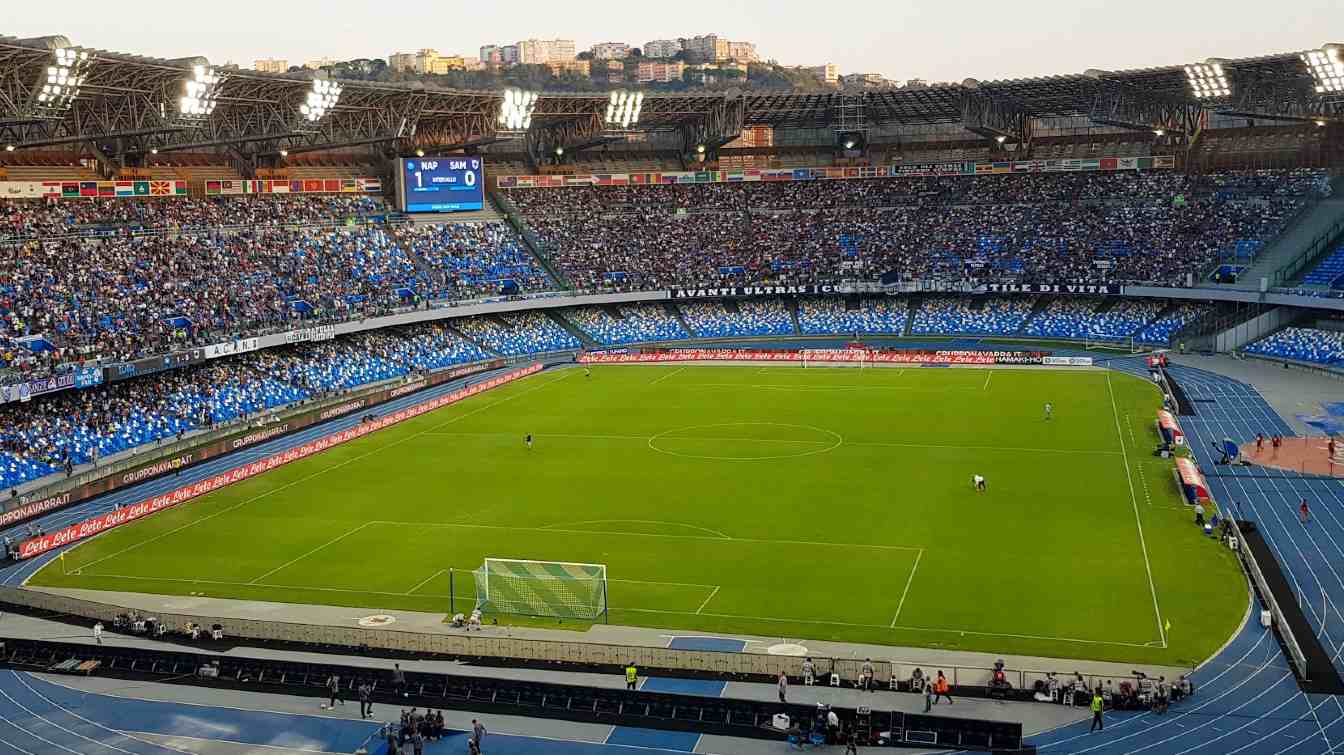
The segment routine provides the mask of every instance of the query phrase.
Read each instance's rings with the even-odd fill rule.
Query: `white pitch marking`
[[[248,584],[255,584],[272,575],[306,558],[311,555],[367,528],[372,523],[366,522],[358,526],[278,566],[251,580]]]
[[[656,384],[664,380],[689,368],[689,364],[678,368],[659,377],[651,382],[650,385]]]
[[[408,590],[405,594],[410,595],[440,575],[446,572],[446,569],[440,569]]]
[[[890,627],[895,627],[912,583],[924,551],[921,549],[917,555],[909,575],[901,597],[898,606],[897,610],[891,622]]]
[[[710,594],[700,605],[696,612],[697,615],[702,614],[703,610],[708,604],[717,594],[720,590],[720,586],[715,586],[713,590]]]
[[[1160,637],[1164,648],[1167,647],[1167,638],[1162,619],[1144,536],[1140,514],[1137,504],[1137,499],[1133,483],[1131,470],[1120,424],[1119,415],[1111,380],[1111,374],[1108,369],[1106,376],[1108,391],[1112,405],[1115,425],[1121,446],[1121,451],[1126,473],[1126,478],[1131,496],[1131,501],[1135,518],[1151,594]]]

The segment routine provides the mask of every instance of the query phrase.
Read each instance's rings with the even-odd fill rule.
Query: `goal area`
[[[482,567],[473,572],[476,598],[475,607],[483,613],[494,613],[579,619],[596,621],[605,618],[607,611],[607,574],[606,565],[548,561],[486,558]]]

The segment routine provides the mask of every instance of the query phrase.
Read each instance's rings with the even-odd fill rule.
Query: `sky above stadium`
[[[580,51],[600,41],[618,41],[640,46],[649,40],[717,33],[730,39],[755,42],[762,57],[796,65],[837,64],[842,73],[879,73],[889,78],[952,81],[1077,73],[1089,68],[1120,69],[1179,64],[1214,57],[1240,57],[1304,49],[1344,40],[1324,38],[1332,30],[1344,38],[1344,3],[1339,0],[1294,0],[1287,5],[1248,0],[1193,4],[1160,0],[1037,0],[1023,4],[935,0],[765,0],[587,1],[517,0],[510,2],[323,0],[233,0],[217,3],[146,0],[120,5],[94,0],[55,2],[5,0],[13,12],[0,26],[0,34],[22,37],[65,34],[77,45],[161,57],[205,56],[215,63],[235,62],[248,67],[257,58],[285,58],[293,65],[315,58],[386,57],[389,53],[431,47],[443,54],[475,55],[480,45],[532,38],[574,38]]]

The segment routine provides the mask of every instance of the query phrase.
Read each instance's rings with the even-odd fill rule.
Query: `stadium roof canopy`
[[[320,72],[269,74],[232,68],[213,70],[221,77],[205,117],[183,117],[176,106],[197,67],[212,70],[204,58],[163,59],[81,48],[62,36],[27,39],[0,37],[0,143],[20,149],[77,143],[89,145],[100,158],[118,159],[152,151],[227,148],[240,158],[377,143],[396,150],[468,147],[502,139],[497,120],[504,93],[441,89],[426,85],[342,81],[338,103],[323,118],[310,120],[298,114]],[[1230,85],[1227,95],[1196,98],[1186,65],[1118,71],[1091,70],[1080,74],[883,89],[797,93],[754,90],[646,95],[635,131],[681,131],[686,143],[725,142],[746,126],[850,129],[894,125],[959,124],[986,137],[1023,138],[1032,120],[1079,116],[1123,128],[1192,131],[1212,112],[1297,121],[1344,118],[1344,91],[1320,92],[1302,52],[1216,61]],[[601,142],[608,94],[540,94],[528,131],[529,149]],[[39,106],[38,99],[53,74],[56,50],[89,52],[72,99],[61,108]]]

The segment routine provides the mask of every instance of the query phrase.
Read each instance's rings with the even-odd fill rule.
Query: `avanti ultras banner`
[[[707,349],[628,350],[598,351],[581,354],[577,360],[582,363],[625,363],[703,361],[750,361],[858,363],[995,365],[1058,365],[1059,361],[1049,361],[1051,352],[1035,351],[910,350],[882,350],[858,348],[838,349]],[[1069,361],[1070,365],[1078,366],[1077,362]]]
[[[172,507],[218,489],[255,476],[431,411],[538,372],[543,368],[539,363],[528,366],[384,416],[371,422],[363,423],[194,483],[85,520],[57,531],[24,541],[19,545],[18,559],[27,559]]]

